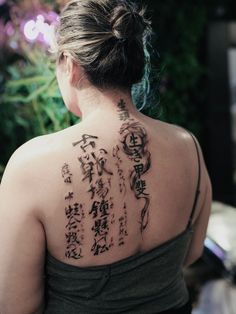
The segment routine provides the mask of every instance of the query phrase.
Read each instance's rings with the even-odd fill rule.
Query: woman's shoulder
[[[28,164],[29,167],[35,159],[36,160],[44,155],[49,148],[49,146],[52,142],[52,141],[55,136],[56,135],[50,134],[46,135],[35,137],[29,140],[17,148],[11,156],[9,160],[8,165],[12,165],[12,166],[17,164],[19,165]]]
[[[162,128],[167,132],[175,138],[180,140],[187,139],[191,138],[191,134],[190,136],[191,131],[181,126],[176,124],[170,123],[164,121],[158,120],[159,123]]]
[[[59,136],[58,132],[50,134],[34,137],[23,144],[16,149],[11,156],[6,166],[4,173],[3,178],[13,173],[14,173],[14,177],[27,177],[29,182],[29,179],[39,175],[37,174],[40,173],[43,167],[47,167],[48,163],[47,161],[49,156],[54,152],[59,149],[59,145],[60,141],[58,140]]]
[[[35,137],[29,140],[17,148],[12,155],[9,161],[10,163],[16,162],[31,163],[46,156],[56,150],[60,149],[61,145],[61,141],[65,135],[69,132],[70,132],[71,127],[70,127],[60,131],[48,134]]]
[[[193,133],[189,130],[188,129],[176,124],[166,122],[161,120],[153,119],[149,117],[147,117],[146,123],[151,125],[152,130],[155,129],[157,135],[168,141],[173,144],[176,143],[176,144],[181,146],[182,143],[184,147],[185,146],[188,145],[192,146],[193,144],[194,139],[200,148],[200,145],[196,137]]]
[[[165,126],[169,131],[176,144],[175,148],[177,148],[180,154],[184,161],[184,165],[187,165],[187,162],[195,170],[193,171],[199,170],[201,190],[205,190],[207,186],[211,189],[211,184],[207,168],[203,151],[200,143],[196,135],[191,131],[181,126],[173,124],[164,123]]]

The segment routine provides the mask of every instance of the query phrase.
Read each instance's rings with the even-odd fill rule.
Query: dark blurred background
[[[212,182],[214,199],[232,205],[236,205],[235,189],[236,183],[236,40],[236,1],[220,1],[212,0],[191,2],[187,0],[178,1],[170,0],[146,0],[147,13],[152,19],[154,32],[149,50],[151,51],[152,69],[150,77],[151,87],[148,98],[142,111],[149,116],[180,125],[188,129],[194,133],[200,142]],[[0,147],[0,176],[9,158],[16,148],[33,137],[57,131],[76,122],[76,118],[67,112],[61,100],[54,74],[55,68],[54,62],[47,51],[50,34],[55,23],[60,9],[66,2],[65,0],[49,1],[50,0],[16,1],[0,0]]]

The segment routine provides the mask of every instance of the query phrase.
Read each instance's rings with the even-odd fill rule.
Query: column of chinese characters
[[[68,258],[79,259],[83,257],[82,252],[82,248],[84,237],[83,220],[85,217],[84,211],[81,204],[77,203],[73,203],[74,196],[74,192],[69,188],[64,198],[67,204],[65,208],[65,214],[67,219],[67,223],[65,227],[66,230],[65,235],[66,245],[66,249],[65,256]],[[65,182],[71,186],[72,180],[72,176],[71,172],[67,163],[62,166],[62,176]]]
[[[111,197],[108,197],[111,186],[111,177],[113,174],[111,170],[107,167],[107,162],[108,152],[102,148],[95,151],[98,137],[86,134],[82,136],[81,140],[73,144],[73,146],[79,145],[84,154],[78,158],[83,176],[82,181],[88,183],[88,193],[90,193],[90,197],[93,202],[89,212],[89,214],[95,220],[91,230],[94,232],[94,242],[91,249],[94,255],[98,255],[110,249],[113,245],[113,237],[108,242],[110,224],[114,224],[114,214],[111,220],[110,218],[110,214],[113,207],[113,201]]]
[[[145,129],[139,122],[132,119],[128,119],[127,121],[123,123],[120,130],[121,140],[123,151],[133,163],[133,168],[131,172],[130,179],[130,187],[134,192],[136,199],[143,199],[145,202],[145,204],[141,211],[141,217],[140,225],[141,234],[146,227],[148,223],[149,212],[150,196],[146,191],[147,188],[146,181],[142,176],[150,169],[151,163],[151,155],[147,147],[148,145],[147,134]]]
[[[118,104],[118,108],[119,118],[121,121],[125,121],[129,119],[130,119],[130,117],[128,109],[126,108],[126,104],[124,100],[122,98]]]
[[[117,172],[119,176],[119,189],[120,193],[124,193],[124,196],[126,192],[126,188],[124,172],[121,166],[122,162],[122,160],[120,156],[119,155],[120,148],[119,145],[116,145],[113,149],[113,156],[116,160],[115,164],[117,168]]]
[[[124,212],[124,216],[121,216],[119,219],[119,232],[118,245],[120,246],[125,244],[124,239],[127,235],[128,237],[127,226],[127,216],[126,203],[124,203],[124,207],[123,208]]]
[[[119,176],[119,192],[125,196],[126,192],[126,185],[124,172],[122,168],[122,160],[119,153],[120,153],[120,149],[119,145],[116,145],[113,149],[113,157],[114,157],[116,161],[115,164],[117,168],[117,172]],[[119,228],[118,241],[118,245],[120,246],[125,244],[125,237],[128,235],[127,230],[127,215],[126,204],[124,200],[123,211],[124,209],[124,215],[119,217]]]
[[[82,249],[84,237],[83,220],[85,218],[85,214],[82,205],[83,204],[75,203],[72,205],[68,205],[65,209],[65,213],[68,220],[68,222],[66,226],[66,231],[65,235],[67,244],[65,256],[69,258],[79,259],[83,257],[82,253]]]
[[[114,244],[113,242],[113,238],[111,237],[110,241],[108,241],[109,233],[109,228],[110,230],[109,223],[110,209],[114,208],[113,207],[112,199],[111,198],[108,200],[102,199],[98,201],[94,201],[90,211],[89,214],[92,215],[92,218],[95,218],[94,223],[92,229],[94,233],[94,243],[91,249],[94,255],[98,255],[109,250]],[[111,220],[111,225],[115,222]]]
[[[70,171],[69,166],[67,163],[64,163],[61,170],[62,177],[65,183],[72,183],[72,175]]]

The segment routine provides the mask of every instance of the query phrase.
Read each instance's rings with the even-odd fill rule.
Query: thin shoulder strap
[[[198,175],[197,186],[195,194],[194,202],[193,205],[189,219],[187,227],[188,228],[192,226],[192,222],[196,207],[198,198],[200,193],[200,187],[201,173],[201,169],[200,156],[198,146],[194,136],[193,135],[190,131],[186,130],[191,136],[192,137],[196,148],[198,161]]]

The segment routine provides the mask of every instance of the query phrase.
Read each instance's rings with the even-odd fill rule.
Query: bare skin
[[[2,181],[0,192],[0,210],[1,214],[0,229],[1,248],[0,255],[0,309],[3,314],[22,314],[43,313],[44,297],[43,267],[46,249],[56,258],[66,263],[82,267],[107,264],[117,261],[139,252],[147,251],[185,231],[193,204],[197,181],[197,159],[196,148],[190,135],[182,128],[146,117],[135,110],[129,94],[118,91],[101,92],[90,86],[80,90],[72,84],[74,75],[80,75],[70,62],[66,66],[69,74],[64,74],[62,83],[67,86],[62,94],[69,110],[82,116],[82,122],[63,131],[31,140],[16,151],[9,162]],[[192,264],[201,254],[210,211],[212,194],[211,185],[201,152],[201,178],[200,193],[193,221],[195,229],[186,259],[186,265]],[[122,149],[122,126],[126,121],[122,120],[117,106],[123,98],[131,120],[140,124],[147,134],[147,140],[144,145],[143,155],[138,160],[128,156]],[[94,202],[109,201],[108,215],[103,211],[103,218],[107,217],[109,229],[103,228],[107,233],[105,241],[108,248],[103,251],[96,244],[99,231],[95,231],[95,222],[102,214],[93,207]],[[132,171],[138,164],[146,162],[150,156],[150,164],[146,171],[141,172],[138,180],[142,180],[144,189],[131,188],[130,180]],[[89,191],[99,178],[108,183],[102,193]],[[93,162],[93,174],[89,176],[83,161],[86,153]],[[141,233],[140,213],[148,197],[148,205]],[[95,159],[98,153],[103,154],[104,164]],[[117,164],[117,150],[113,149],[118,145],[121,162]],[[121,216],[126,232],[121,233]],[[78,207],[84,211],[84,217],[78,215]],[[73,207],[75,211],[68,212],[69,205]],[[77,234],[72,237],[71,230]]]

